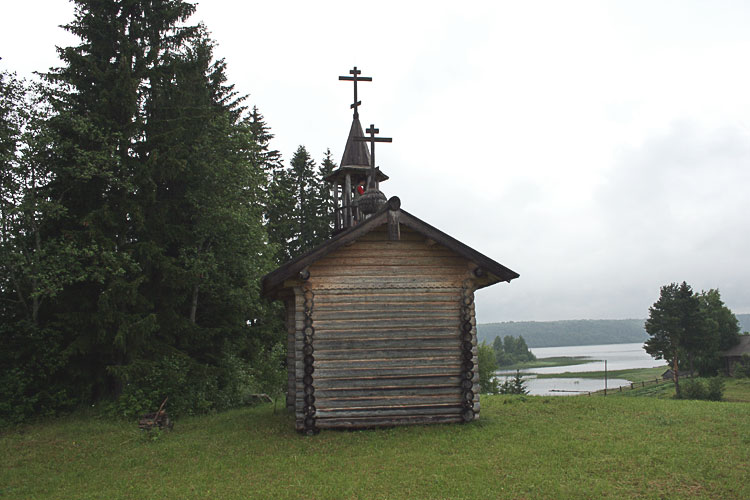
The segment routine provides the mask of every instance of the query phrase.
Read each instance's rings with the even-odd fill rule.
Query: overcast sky
[[[378,165],[391,179],[380,186],[387,196],[399,195],[403,208],[519,273],[521,278],[477,292],[478,322],[646,317],[663,284],[686,281],[697,290],[719,288],[726,304],[736,313],[750,313],[750,5],[745,1],[542,1],[426,2],[251,2],[204,0],[192,20],[204,22],[218,44],[217,55],[227,59],[229,80],[263,113],[275,136],[273,145],[287,160],[301,144],[319,161],[328,147],[339,161],[351,122],[352,85],[336,80],[355,65],[375,81],[358,85],[362,125],[374,124],[394,142],[377,148]],[[73,6],[63,0],[6,1],[0,17],[0,67],[26,76],[57,64],[54,46],[76,44],[76,40],[56,26],[72,20]]]

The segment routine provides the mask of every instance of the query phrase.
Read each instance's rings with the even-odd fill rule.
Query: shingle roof
[[[750,355],[750,335],[742,335],[740,339],[739,343],[733,347],[721,353],[722,356],[734,357],[735,356],[741,356],[744,354]]]
[[[263,277],[262,282],[262,295],[271,296],[282,287],[285,280],[295,277],[306,267],[341,247],[351,243],[366,234],[387,223],[389,209],[399,212],[398,217],[399,223],[421,234],[427,238],[451,250],[480,267],[489,278],[480,287],[487,286],[502,281],[511,281],[520,275],[504,266],[400,208],[400,200],[396,197],[392,197],[381,209],[366,220],[339,233],[329,240],[304,254],[286,263]]]

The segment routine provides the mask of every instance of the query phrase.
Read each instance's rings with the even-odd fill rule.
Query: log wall
[[[368,234],[360,240],[321,259],[309,267],[310,278],[295,288],[295,300],[287,301],[289,332],[293,332],[294,353],[289,356],[290,382],[288,404],[294,404],[298,430],[311,432],[313,428],[362,427],[419,423],[469,421],[479,415],[476,326],[473,301],[472,263],[443,247],[434,244],[415,232],[402,230],[400,241],[389,241],[384,227]]]

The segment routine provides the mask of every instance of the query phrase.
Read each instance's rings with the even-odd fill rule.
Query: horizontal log
[[[462,325],[457,315],[453,317],[437,316],[439,317],[402,317],[392,318],[387,315],[379,318],[375,317],[370,318],[350,319],[319,319],[313,314],[313,325],[316,330],[356,330],[372,328],[375,329],[406,329],[415,327],[423,330],[430,327],[451,328],[458,328]],[[296,322],[296,329],[301,330],[305,327],[304,320]]]
[[[416,406],[373,408],[364,407],[360,409],[350,408],[344,409],[318,410],[315,418],[319,421],[330,418],[357,417],[376,417],[401,416],[449,415],[450,414],[460,413],[463,409],[460,404],[447,404],[445,405],[423,406]]]
[[[455,355],[457,348],[446,348],[442,349],[434,348],[429,349],[354,349],[338,351],[322,351],[316,350],[314,354],[316,367],[318,361],[335,360],[364,360],[405,358],[447,356]],[[300,352],[300,359],[302,358],[301,351],[297,351]]]
[[[425,375],[440,376],[446,374],[453,374],[458,375],[461,371],[461,365],[460,360],[456,359],[453,363],[433,366],[415,366],[376,368],[372,369],[360,368],[356,369],[348,368],[343,369],[329,368],[322,368],[318,367],[315,374],[317,379],[334,378],[369,377],[375,378],[380,377],[406,376],[411,375]]]
[[[463,263],[441,264],[421,263],[417,264],[387,263],[382,263],[378,265],[366,265],[362,264],[347,266],[321,266],[314,269],[315,273],[311,275],[310,281],[314,283],[325,277],[336,277],[353,276],[357,277],[372,276],[425,276],[430,278],[443,279],[453,278],[457,276],[462,277],[467,273],[467,266]]]
[[[340,330],[325,330],[316,328],[313,340],[313,345],[316,346],[318,340],[357,339],[394,339],[398,338],[415,339],[417,340],[426,337],[441,337],[458,338],[460,334],[459,328],[439,328],[435,327],[417,328],[411,328],[390,328],[392,329],[379,328]],[[304,340],[304,334],[301,328],[296,335],[296,341],[293,349],[299,350]]]
[[[457,302],[439,302],[435,303],[425,303],[417,304],[413,303],[401,304],[386,303],[375,305],[362,305],[357,309],[352,309],[343,304],[336,307],[316,307],[313,313],[314,321],[324,321],[328,320],[339,321],[347,321],[369,319],[381,319],[385,317],[392,319],[423,319],[427,317],[434,319],[446,319],[453,320],[459,317],[459,308]]]
[[[396,358],[390,359],[382,358],[378,358],[362,360],[355,360],[346,358],[330,360],[320,359],[316,358],[314,364],[316,372],[329,369],[336,370],[359,369],[383,369],[397,367],[409,368],[410,367],[432,367],[461,362],[461,358],[459,353],[446,353],[445,355],[439,356],[417,356],[410,358]],[[300,360],[295,362],[295,366],[300,370],[304,367],[304,363]]]
[[[370,287],[338,289],[333,287],[314,291],[316,303],[319,301],[334,300],[340,300],[337,296],[343,295],[353,299],[358,297],[364,299],[370,299],[374,301],[390,301],[388,296],[403,296],[403,301],[407,301],[411,300],[422,301],[428,299],[427,301],[438,300],[460,300],[462,296],[460,285],[452,289],[436,289],[433,287],[426,287],[422,288],[418,287],[406,290],[401,287],[390,287],[384,286],[374,290]]]
[[[461,394],[461,388],[457,387],[405,387],[385,389],[375,388],[353,389],[317,389],[315,392],[315,398],[385,398],[407,396],[427,396],[450,395],[457,395]],[[304,393],[295,393],[295,398],[302,400],[304,397]]]
[[[439,337],[433,336],[421,337],[417,339],[408,337],[394,338],[366,338],[350,340],[346,339],[336,338],[328,340],[320,338],[316,336],[314,343],[315,353],[336,351],[362,349],[376,349],[380,350],[403,349],[441,349],[445,348],[458,349],[461,347],[461,341],[457,335],[452,337],[446,336]]]
[[[379,290],[393,288],[423,288],[427,289],[442,288],[453,288],[460,287],[462,277],[458,275],[454,276],[424,276],[420,275],[408,276],[392,275],[394,276],[385,276],[378,274],[365,276],[361,275],[357,276],[335,276],[311,278],[310,283],[314,290],[329,288],[336,289],[348,288],[357,289],[374,289]]]
[[[328,259],[322,259],[310,267],[311,276],[315,276],[325,269],[355,268],[359,266],[431,266],[435,268],[452,267],[460,268],[464,270],[468,269],[469,264],[467,260],[454,254],[446,254],[429,251],[401,251],[385,253],[373,252],[353,254],[349,253],[340,253]]]
[[[317,346],[320,341],[328,341],[370,339],[411,339],[418,343],[424,338],[433,338],[438,337],[459,339],[460,333],[457,328],[442,329],[436,328],[422,330],[405,329],[391,330],[383,330],[373,331],[372,329],[358,330],[316,330],[314,338],[314,345]],[[304,336],[301,330],[297,336],[298,342],[302,342]],[[292,348],[297,350],[296,344]]]
[[[383,427],[410,425],[444,424],[462,422],[463,420],[460,415],[450,414],[443,415],[433,415],[403,416],[387,418],[381,417],[341,418],[326,418],[315,424],[320,428],[325,429],[337,428],[348,429]]]
[[[365,398],[325,398],[316,396],[315,405],[319,412],[341,409],[374,408],[380,409],[399,408],[406,406],[427,405],[449,405],[456,406],[462,404],[462,395],[457,391],[453,394],[445,394],[414,396],[383,397]]]
[[[382,389],[412,387],[458,387],[463,377],[457,376],[442,376],[438,377],[407,377],[387,379],[362,379],[340,380],[315,380],[314,385],[315,389],[326,389],[330,390],[339,389],[360,389],[371,388]]]

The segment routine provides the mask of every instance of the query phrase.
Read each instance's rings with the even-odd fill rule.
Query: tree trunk
[[[678,398],[679,400],[680,396],[679,379],[678,364],[677,349],[675,349],[673,366],[674,378],[675,387],[677,399]]]
[[[195,284],[193,291],[190,314],[190,319],[191,323],[196,324],[196,314],[197,310],[198,300],[199,285]]]

